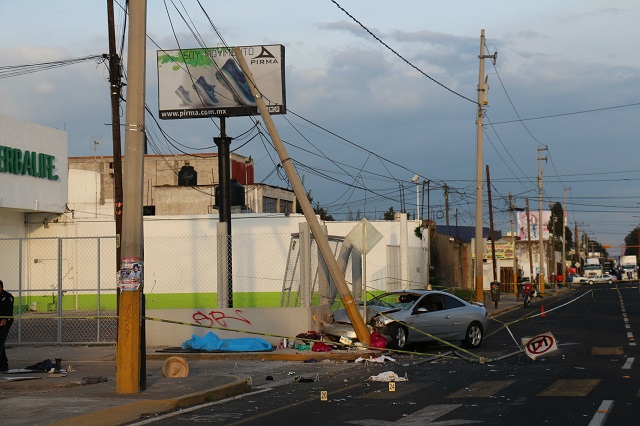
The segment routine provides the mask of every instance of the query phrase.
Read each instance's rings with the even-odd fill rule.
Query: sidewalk
[[[56,425],[119,425],[139,420],[141,415],[159,414],[190,405],[216,400],[243,393],[250,386],[267,385],[266,377],[271,376],[276,380],[291,380],[291,370],[296,370],[296,374],[324,372],[331,368],[342,368],[343,362],[361,357],[378,356],[379,352],[358,350],[321,353],[288,349],[256,353],[195,353],[177,354],[157,352],[156,348],[147,348],[146,367],[146,388],[134,395],[123,395],[116,392],[115,346],[19,346],[6,348],[11,369],[24,368],[47,359],[62,358],[62,369],[72,368],[65,376],[43,373],[0,374],[0,410],[3,414],[2,424],[13,425],[49,424]],[[165,378],[161,370],[165,360],[172,355],[182,356],[189,364],[189,375],[184,378]],[[521,306],[514,294],[502,294],[497,309],[494,302],[486,302],[487,313],[493,316]],[[107,378],[106,382],[82,385],[82,380],[89,377]],[[551,289],[543,297],[547,297],[565,291]],[[303,363],[310,358],[321,362],[315,363]],[[20,377],[34,377],[29,380],[14,380]]]

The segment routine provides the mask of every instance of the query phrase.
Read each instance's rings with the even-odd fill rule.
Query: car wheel
[[[608,280],[608,284],[612,284],[613,281],[612,280]]]
[[[393,323],[390,327],[391,344],[392,348],[401,350],[407,347],[407,343],[408,337],[407,329],[403,326],[397,323]]]
[[[591,280],[589,281],[588,282],[589,285],[591,285],[595,283]]]
[[[483,328],[481,324],[477,322],[472,322],[468,327],[465,336],[465,338],[462,343],[464,347],[469,348],[475,348],[479,347],[483,339]]]

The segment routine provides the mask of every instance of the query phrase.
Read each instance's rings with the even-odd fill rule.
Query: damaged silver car
[[[370,332],[377,331],[388,339],[391,347],[402,350],[410,343],[442,340],[454,342],[462,342],[463,346],[469,348],[476,348],[480,346],[488,326],[488,316],[486,310],[482,304],[471,303],[449,293],[432,290],[398,290],[382,294],[366,302],[366,323]],[[328,320],[322,322],[322,332],[337,339],[343,336],[355,340],[357,337],[345,309],[336,309]],[[364,314],[364,304],[359,304],[360,315]]]

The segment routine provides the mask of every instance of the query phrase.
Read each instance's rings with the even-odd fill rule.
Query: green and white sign
[[[0,173],[8,173],[16,175],[22,175],[29,176],[51,180],[58,180],[59,176],[55,172],[55,156],[47,154],[15,148],[0,145]]]

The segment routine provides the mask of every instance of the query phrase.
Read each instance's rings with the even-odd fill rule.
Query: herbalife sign
[[[249,87],[248,79],[241,70],[235,58],[233,47],[169,50],[157,51],[159,110],[159,116],[163,119],[182,119],[189,118],[258,115],[259,113]],[[286,114],[284,74],[284,46],[280,45],[242,46],[240,48],[268,109],[271,114]]]
[[[0,145],[0,173],[8,173],[16,175],[24,175],[51,180],[58,180],[59,176],[55,172],[55,157],[51,155],[25,150],[24,152],[19,149]]]

